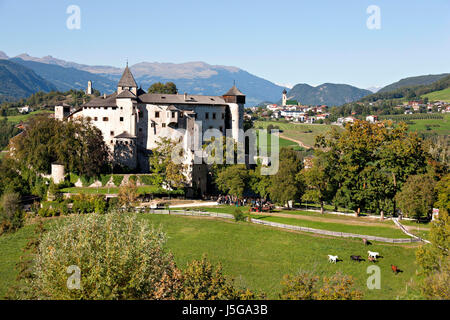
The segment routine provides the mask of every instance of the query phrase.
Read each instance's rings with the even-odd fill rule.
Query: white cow
[[[337,254],[336,256],[330,255],[328,255],[329,259],[329,262],[332,263],[332,262],[336,264],[338,258]]]
[[[379,257],[379,253],[377,252],[368,251],[369,257],[371,257],[375,259],[377,258],[378,255]]]

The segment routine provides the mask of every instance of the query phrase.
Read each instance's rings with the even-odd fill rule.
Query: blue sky
[[[446,0],[385,0],[348,0],[284,1],[248,0],[120,1],[43,0],[37,1],[0,0],[0,49],[10,56],[26,53],[38,57],[49,55],[59,58],[86,64],[124,66],[127,57],[131,65],[142,61],[173,62],[202,61],[212,64],[235,66],[279,84],[306,83],[316,85],[327,82],[352,84],[362,88],[385,85],[409,76],[450,72],[450,1]],[[66,26],[67,15],[66,10],[69,5],[78,5],[81,10],[81,30],[69,30]],[[368,5],[378,5],[381,11],[381,29],[369,30],[365,24],[369,16],[366,11]]]

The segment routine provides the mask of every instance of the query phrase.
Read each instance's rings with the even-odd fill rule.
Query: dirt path
[[[278,136],[282,137],[281,138],[295,142],[300,146],[305,148],[306,149],[310,149],[311,147],[306,145],[301,141],[300,140],[296,140],[292,138],[285,136],[282,134]]]

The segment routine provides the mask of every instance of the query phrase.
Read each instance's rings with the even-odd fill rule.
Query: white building
[[[127,65],[119,82],[115,93],[94,98],[74,112],[70,113],[66,105],[55,107],[55,119],[65,119],[88,118],[102,133],[105,142],[111,152],[114,163],[138,172],[148,172],[150,151],[155,148],[161,137],[169,137],[174,140],[183,141],[184,155],[184,163],[188,165],[187,175],[191,185],[202,192],[206,191],[206,172],[204,164],[194,164],[194,160],[198,153],[194,152],[202,145],[200,141],[194,141],[190,139],[183,139],[188,136],[196,138],[201,138],[200,132],[204,133],[207,129],[218,129],[224,136],[227,129],[231,130],[233,138],[237,141],[239,137],[239,130],[243,128],[243,119],[245,99],[245,95],[234,86],[222,96],[210,96],[179,94],[150,94],[138,87],[132,74]],[[90,82],[88,90],[92,92],[92,87]]]

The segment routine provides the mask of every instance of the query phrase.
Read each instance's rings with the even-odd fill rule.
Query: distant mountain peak
[[[324,104],[330,106],[337,106],[358,100],[365,96],[366,96],[372,93],[367,90],[358,88],[347,84],[324,83],[315,87],[304,83],[302,83],[294,86],[288,93],[290,99],[296,100],[305,105],[320,105]]]
[[[1,51],[0,52],[0,59],[4,60],[5,59],[9,59],[9,58],[6,54],[5,52]]]

